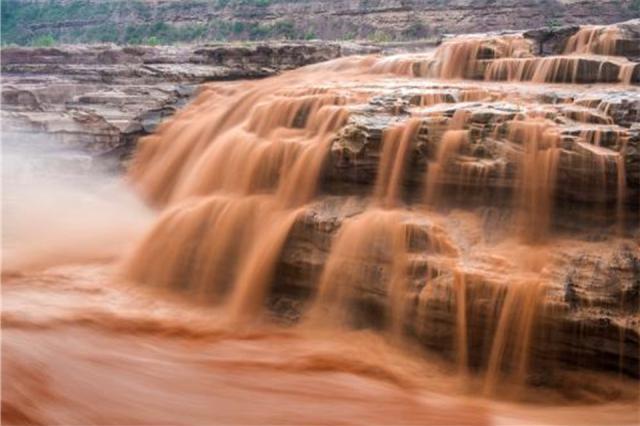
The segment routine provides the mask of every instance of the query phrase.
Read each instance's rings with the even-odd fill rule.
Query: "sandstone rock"
[[[629,59],[637,62],[640,61],[640,18],[617,24],[616,27],[620,29],[620,37],[616,42],[615,50],[617,55],[626,57]]]
[[[414,202],[421,200],[428,165],[435,160],[443,133],[447,130],[455,111],[464,110],[468,117],[464,128],[469,130],[469,142],[447,165],[439,177],[441,184],[449,186],[451,194],[458,194],[450,201],[488,205],[497,203],[518,187],[518,171],[522,156],[522,150],[509,135],[510,124],[525,113],[527,107],[502,101],[490,102],[446,103],[424,108],[414,107],[424,115],[419,136],[412,146],[404,178],[405,196]],[[582,97],[581,93],[561,94],[576,100],[547,107],[547,116],[556,121],[557,130],[564,140],[558,166],[557,202],[570,200],[591,205],[615,200],[618,195],[618,173],[617,156],[624,146],[625,156],[626,196],[632,209],[638,209],[636,200],[640,197],[638,175],[638,131],[627,127],[632,122],[625,115],[635,116],[638,91],[619,93],[605,92]],[[405,120],[407,116],[389,114],[389,107],[385,103],[405,99],[408,104],[415,103],[415,95],[410,92],[399,93],[377,98],[365,108],[360,107],[353,111],[347,125],[343,128],[334,142],[324,179],[324,185],[334,191],[356,194],[372,189],[381,153],[382,140],[384,131]],[[564,217],[561,208],[556,215],[558,222],[571,221],[569,216]],[[594,174],[593,169],[595,163],[602,163],[602,174]],[[581,142],[585,140],[599,147],[593,149]],[[452,96],[448,89],[443,89],[444,96]],[[585,212],[592,211],[594,207],[588,207]],[[468,175],[469,181],[460,177]]]
[[[611,41],[613,44],[613,55],[625,57],[630,60],[637,62],[640,58],[640,18],[627,21],[601,28],[600,32],[607,31],[611,31]],[[555,28],[542,28],[525,31],[523,36],[534,41],[537,47],[538,55],[542,56],[555,55],[566,53],[565,51],[569,38],[577,34],[580,29],[580,26],[562,26]]]
[[[640,267],[640,259],[635,248],[627,244],[613,245],[583,242],[584,244],[563,244],[556,247],[548,274],[553,277],[546,289],[545,304],[541,306],[533,341],[531,365],[534,371],[543,371],[552,363],[624,372],[637,378],[640,374],[637,362],[639,356],[640,324],[628,319],[628,314],[638,315]],[[455,347],[456,312],[454,282],[458,259],[465,259],[465,265],[476,265],[467,271],[468,287],[469,342],[472,366],[486,365],[487,360],[482,358],[491,339],[490,321],[497,321],[491,301],[491,283],[497,279],[483,263],[497,259],[474,257],[474,242],[463,232],[446,231],[461,251],[458,255],[444,254],[451,262],[441,263],[442,253],[424,251],[432,224],[420,216],[408,214],[406,222],[422,232],[413,232],[417,237],[412,243],[412,282],[406,297],[411,307],[406,323],[408,333],[427,347],[453,356]],[[363,211],[366,205],[364,200],[329,197],[311,206],[294,226],[279,262],[271,306],[285,311],[291,320],[297,320],[303,308],[313,296],[321,272],[330,250],[332,238],[344,220]],[[380,282],[372,282],[369,286],[356,288],[353,316],[368,326],[387,327],[388,294]],[[487,222],[478,226],[491,227],[490,215],[486,215]],[[382,279],[386,266],[377,264]],[[455,224],[455,218],[448,217],[448,223]]]

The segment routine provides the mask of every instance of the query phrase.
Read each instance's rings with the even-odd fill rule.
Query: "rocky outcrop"
[[[202,82],[266,77],[280,71],[341,56],[341,48],[338,44],[320,43],[273,43],[266,44],[230,45],[211,45],[192,47],[117,47],[113,45],[95,46],[70,46],[51,48],[3,48],[0,54],[2,65],[2,107],[3,131],[7,137],[21,138],[42,136],[59,142],[64,146],[89,153],[99,164],[114,167],[130,155],[138,137],[151,133],[162,120],[184,105]]]
[[[52,48],[4,48],[1,52],[3,82],[2,95],[2,112],[6,123],[3,131],[18,134],[33,133],[46,134],[67,146],[87,151],[96,158],[120,160],[129,156],[138,137],[152,132],[159,122],[184,105],[195,91],[198,84],[208,81],[260,78],[285,70],[349,54],[406,51],[430,49],[431,45],[423,43],[372,45],[307,42],[233,45],[220,44],[186,47],[163,47],[71,46]],[[481,36],[477,59],[471,57],[464,76],[471,79],[534,80],[539,69],[558,69],[544,77],[547,81],[584,83],[605,82],[618,82],[622,76],[632,82],[640,82],[640,65],[605,56],[576,57],[544,56],[548,53],[556,54],[565,50],[569,39],[581,31],[578,26],[509,34],[521,46],[517,57],[502,48],[499,33]],[[602,28],[615,28],[615,45],[619,54],[633,59],[639,44],[640,21],[636,20]],[[618,121],[627,126],[637,120],[636,100],[608,102],[612,117],[621,115]],[[432,77],[438,73],[438,63],[432,59],[415,59],[412,67],[414,76]],[[557,67],[554,61],[568,62]]]
[[[560,379],[552,373],[557,365],[618,372],[639,378],[640,338],[640,260],[637,243],[640,190],[639,122],[640,90],[627,88],[594,90],[588,93],[569,87],[543,87],[514,96],[515,86],[477,86],[434,83],[413,87],[405,83],[386,87],[365,106],[354,108],[347,123],[334,140],[322,182],[324,198],[312,205],[294,225],[279,261],[270,307],[279,314],[295,322],[314,297],[336,235],[344,224],[371,208],[366,195],[373,193],[383,149],[385,132],[413,117],[422,117],[420,129],[411,145],[403,175],[405,219],[411,235],[410,258],[409,312],[405,331],[426,346],[455,360],[459,350],[455,331],[459,324],[456,290],[461,281],[465,283],[469,363],[476,368],[486,367],[498,317],[496,311],[510,290],[536,284],[515,265],[522,254],[514,246],[498,247],[518,230],[505,224],[517,222],[513,208],[521,189],[524,143],[511,129],[536,108],[559,136],[560,147],[553,194],[552,225],[555,238],[548,241],[552,246],[532,246],[528,262],[534,264],[544,256],[544,302],[538,309],[531,346],[531,383],[551,384]],[[383,283],[392,266],[373,258],[365,270],[376,271],[372,282],[357,288],[350,308],[360,327],[388,328],[391,298]],[[451,128],[456,117],[465,116],[463,130],[468,132],[468,141],[443,164],[437,164],[445,132]],[[422,212],[431,167],[443,167],[437,176],[440,197],[427,204],[428,214]],[[623,209],[628,238],[610,239]],[[624,152],[624,171],[620,170],[619,153]],[[473,95],[476,100],[464,102]]]
[[[538,307],[531,350],[532,369],[529,379],[538,384],[554,384],[554,367],[561,365],[574,369],[581,368],[619,372],[634,377],[640,377],[638,362],[640,355],[640,324],[638,320],[640,285],[640,260],[636,244],[630,241],[613,244],[609,242],[590,242],[584,239],[555,243],[549,254],[544,306]],[[469,214],[460,212],[438,218],[438,223],[447,223],[441,231],[451,238],[459,253],[449,253],[436,250],[425,250],[434,225],[418,213],[407,213],[406,220],[415,235],[411,250],[411,284],[408,289],[409,311],[406,320],[406,332],[430,349],[456,360],[456,282],[459,278],[459,262],[464,262],[467,296],[467,323],[469,362],[476,367],[486,366],[488,351],[497,321],[496,308],[504,299],[495,296],[496,284],[507,278],[502,291],[509,292],[509,285],[517,286],[518,276],[508,269],[512,266],[508,260],[505,265],[499,253],[486,253],[486,247],[473,240],[478,233],[495,233],[496,242],[502,238],[501,224],[508,220],[500,210],[488,207],[483,213],[484,219],[468,227]],[[280,316],[296,322],[315,293],[320,275],[329,255],[333,238],[345,220],[355,217],[367,208],[365,200],[356,202],[339,197],[328,197],[312,206],[293,228],[279,262],[270,305]],[[388,326],[389,298],[387,289],[379,281],[358,288],[351,310],[361,326],[383,328]],[[380,278],[388,273],[390,266],[372,261],[370,266]]]
[[[585,34],[585,41],[588,41],[589,36],[596,39],[609,28],[610,46],[610,54],[617,56],[622,56],[628,59],[636,62],[640,60],[640,19],[634,19],[609,26],[602,26],[599,31],[594,25],[594,34]],[[570,26],[550,27],[534,29],[523,32],[524,37],[531,40],[535,43],[537,54],[541,56],[553,55],[557,55],[565,53],[572,53],[566,51],[572,46],[568,46],[569,39],[577,34],[581,27],[576,25]]]
[[[177,0],[144,1],[131,5],[127,2],[116,0],[106,3],[99,0],[84,0],[83,12],[61,1],[53,5],[41,1],[39,6],[52,13],[37,13],[36,1],[25,2],[10,0],[13,4],[7,8],[8,18],[13,11],[15,18],[3,21],[3,37],[10,42],[29,42],[40,36],[51,36],[62,42],[92,42],[108,40],[121,43],[140,42],[151,37],[160,38],[159,42],[178,41],[198,41],[219,39],[234,40],[277,38],[361,39],[371,38],[380,41],[431,37],[446,33],[463,33],[492,31],[496,29],[549,28],[563,25],[606,24],[640,17],[640,11],[635,0],[532,1],[524,0],[459,0],[451,1],[429,0],[372,0],[364,1],[336,0],[329,2],[280,0],[216,1]],[[27,9],[33,13],[20,13],[21,9]],[[30,16],[28,20],[20,16]]]
[[[535,50],[539,56],[559,54],[563,53],[568,39],[577,33],[580,28],[577,24],[570,26],[563,26],[558,28],[546,27],[525,31],[523,34],[525,38],[529,39],[534,41],[536,46]]]
[[[473,86],[454,87],[447,85],[433,84],[426,87],[387,87],[388,93],[379,96],[366,107],[353,112],[348,124],[341,131],[332,148],[325,184],[344,192],[356,194],[374,183],[380,157],[383,131],[407,119],[410,113],[424,115],[418,140],[413,144],[407,173],[405,179],[407,200],[420,199],[426,177],[425,172],[429,163],[435,160],[443,133],[449,128],[456,113],[467,116],[468,143],[449,163],[439,178],[443,184],[450,184],[464,202],[474,201],[488,206],[497,204],[497,195],[515,191],[519,185],[518,170],[523,154],[521,143],[510,134],[510,129],[529,112],[535,102],[561,139],[562,148],[558,162],[557,200],[599,204],[608,198],[612,203],[618,196],[618,172],[626,175],[625,189],[627,202],[637,210],[640,193],[640,173],[638,151],[640,135],[635,123],[640,122],[640,91],[628,89],[593,91],[586,94],[568,87],[526,92],[516,104],[511,87],[494,86],[492,90],[483,90]],[[620,172],[615,159],[619,150],[625,150],[625,170]],[[441,102],[431,106],[420,106],[423,98],[440,98]],[[602,161],[602,175],[593,176],[593,164]],[[463,102],[471,93],[477,101]],[[590,144],[598,144],[597,149],[590,149]],[[394,110],[400,114],[389,114]]]
[[[523,85],[512,83],[439,82],[419,80],[388,83],[372,89],[375,94],[367,104],[351,108],[349,120],[334,139],[322,182],[323,198],[308,208],[294,226],[280,258],[270,306],[281,315],[295,321],[314,297],[338,231],[347,223],[372,208],[366,194],[374,193],[385,142],[384,135],[411,119],[420,121],[419,129],[409,148],[402,180],[404,219],[411,237],[409,251],[410,279],[405,332],[426,346],[455,359],[459,354],[459,287],[464,286],[468,362],[474,368],[486,368],[499,321],[521,321],[515,312],[512,318],[497,315],[510,298],[530,297],[518,292],[544,281],[544,301],[538,306],[530,349],[532,369],[528,379],[534,384],[556,383],[553,365],[611,371],[639,378],[640,338],[640,275],[637,239],[640,209],[640,89],[629,85],[581,88],[574,85]],[[516,265],[523,253],[507,242],[517,230],[504,224],[518,222],[516,206],[524,183],[539,176],[535,190],[543,194],[547,177],[554,183],[546,188],[553,204],[550,214],[553,238],[528,248],[527,269],[541,261],[544,269],[524,272]],[[394,266],[379,259],[357,258],[375,278],[356,289],[348,307],[358,327],[389,328],[392,299],[384,283]],[[533,142],[538,150],[548,142],[557,147],[553,163],[538,162],[533,176],[523,176],[523,164],[542,159],[526,158]],[[465,140],[446,157],[445,134],[452,129],[465,134]],[[476,51],[490,62],[500,56],[493,37]],[[440,188],[432,201],[424,197],[429,184]],[[535,210],[544,197],[529,207]],[[601,54],[589,56],[599,63]],[[619,231],[626,237],[609,237]]]
[[[498,32],[444,37],[435,55],[418,55],[413,59],[407,59],[413,76],[438,78],[460,78],[478,80],[509,81],[529,81],[537,83],[576,83],[580,84],[609,83],[640,84],[640,65],[637,60],[640,43],[640,20],[633,20],[605,26],[564,27],[553,29],[541,29],[522,32]]]

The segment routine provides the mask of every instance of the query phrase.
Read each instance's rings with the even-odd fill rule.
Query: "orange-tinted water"
[[[597,400],[587,389],[564,395],[551,390],[529,391],[530,404],[482,400],[455,376],[455,368],[414,348],[397,345],[397,341],[373,332],[315,328],[310,325],[286,328],[269,319],[250,328],[229,328],[224,312],[188,301],[176,299],[163,292],[149,291],[114,281],[112,267],[100,263],[73,267],[63,267],[11,277],[3,280],[2,417],[4,425],[111,424],[115,425],[214,424],[405,424],[500,425],[635,424],[638,419],[634,405]],[[612,396],[632,391],[633,383],[623,386],[611,383],[607,390]],[[604,385],[603,378],[593,377]]]
[[[635,381],[594,376],[594,391],[577,392],[571,384],[591,379],[568,373],[565,386],[537,390],[528,386],[534,334],[544,328],[550,287],[569,256],[606,250],[614,246],[553,235],[553,220],[558,166],[562,149],[559,120],[532,99],[535,88],[519,92],[513,87],[479,81],[480,88],[457,81],[458,97],[427,92],[452,83],[411,79],[413,75],[455,80],[472,77],[489,80],[574,81],[578,57],[530,58],[530,43],[519,36],[466,38],[445,42],[433,55],[388,57],[352,57],[312,66],[260,81],[205,85],[195,101],[142,141],[128,175],[129,182],[155,212],[128,201],[98,205],[87,211],[64,211],[69,217],[91,223],[96,212],[136,218],[132,223],[108,222],[80,230],[87,237],[42,255],[20,242],[40,238],[57,242],[80,232],[73,226],[55,234],[51,210],[29,220],[53,225],[35,237],[26,223],[8,244],[3,272],[3,416],[7,424],[549,424],[632,424],[637,421]],[[285,325],[266,308],[281,257],[293,229],[323,196],[321,185],[327,161],[348,120],[381,93],[395,95],[406,86],[420,92],[416,109],[391,101],[382,115],[394,116],[382,132],[376,174],[360,210],[340,218],[311,295],[298,309],[301,318]],[[494,99],[532,106],[504,120],[494,133],[512,152],[517,168],[510,208],[514,217],[496,226],[499,238],[484,230],[479,212],[445,209],[453,189],[474,183],[481,189],[490,178],[507,181],[504,165],[468,160],[478,129],[470,124],[472,113],[463,104]],[[601,130],[580,130],[579,140],[596,160],[586,168],[605,204],[608,167],[616,168],[615,221],[625,243],[626,186],[624,137],[613,147],[603,147]],[[427,320],[434,303],[452,310],[453,326],[445,329],[453,352],[444,360],[427,355],[408,334],[427,334],[440,326]],[[419,201],[405,195],[408,168],[415,167],[412,152],[426,129],[436,147],[428,157]],[[608,34],[598,39],[603,48],[591,48],[595,36],[579,34],[567,49],[576,54],[610,54]],[[383,305],[377,330],[362,330],[367,303]],[[450,115],[437,108],[457,102],[462,106]],[[85,265],[47,270],[47,266],[72,262]],[[488,59],[495,61],[478,75],[476,68]],[[476,324],[486,326],[479,339]],[[107,244],[114,235],[122,244]],[[14,213],[10,226],[21,223]]]

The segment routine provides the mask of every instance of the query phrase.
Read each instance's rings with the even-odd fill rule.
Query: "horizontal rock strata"
[[[54,140],[69,148],[86,153],[102,166],[119,167],[120,161],[129,157],[139,137],[151,133],[161,121],[186,104],[202,82],[213,81],[261,78],[281,71],[341,56],[341,48],[338,44],[318,43],[272,43],[240,45],[212,45],[193,47],[117,47],[112,45],[96,46],[68,46],[52,48],[3,48],[1,54],[3,83],[2,88],[2,105],[3,131],[9,138],[21,140]]]
[[[70,10],[68,14],[43,14],[34,20],[20,19],[20,9],[33,9],[32,1],[25,4],[17,0],[8,0],[18,14],[11,36],[11,42],[25,42],[44,35],[51,35],[63,42],[88,42],[105,37],[113,41],[124,42],[151,36],[167,37],[183,41],[222,39],[239,40],[279,37],[301,38],[306,37],[339,40],[347,38],[366,39],[419,39],[445,33],[462,33],[492,31],[496,29],[551,28],[560,25],[608,24],[640,16],[637,4],[632,0],[588,0],[574,1],[552,0],[543,2],[523,0],[494,0],[490,1],[466,0],[445,1],[435,0],[369,0],[365,2],[355,2],[351,0],[335,0],[328,2],[311,0],[222,1],[176,0],[142,1],[132,5],[120,0],[114,0],[106,4],[99,0],[84,0],[86,13]],[[154,32],[153,27],[159,25],[162,30]]]

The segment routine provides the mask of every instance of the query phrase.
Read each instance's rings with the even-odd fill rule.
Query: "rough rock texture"
[[[616,44],[616,54],[618,55],[625,56],[632,60],[639,61],[640,59],[640,18],[617,24],[621,31],[621,38]]]
[[[520,280],[532,286],[518,265],[518,248],[499,248],[518,231],[506,225],[514,222],[513,204],[520,184],[519,170],[524,148],[508,131],[508,127],[536,108],[561,135],[552,225],[554,238],[549,240],[549,246],[530,246],[534,257],[544,255],[545,298],[536,315],[531,347],[531,383],[552,384],[561,379],[553,375],[559,366],[620,372],[633,377],[640,377],[640,260],[638,242],[640,203],[640,89],[632,87],[591,89],[588,93],[575,86],[545,86],[521,88],[520,97],[514,95],[520,86],[491,83],[409,83],[405,81],[368,89],[377,94],[368,104],[353,107],[349,120],[334,141],[322,181],[322,197],[301,216],[292,229],[279,261],[270,306],[275,312],[295,322],[314,295],[335,236],[344,222],[371,208],[370,199],[382,151],[384,131],[407,120],[410,115],[423,117],[420,131],[412,143],[404,174],[405,223],[411,229],[409,307],[405,331],[426,346],[455,360],[457,323],[456,282],[462,274],[466,283],[469,364],[474,368],[486,368],[499,306]],[[378,278],[356,289],[350,308],[358,327],[388,327],[389,295],[383,281],[391,266],[373,258],[367,268]],[[424,205],[424,181],[456,112],[465,111],[469,142],[446,163],[438,179],[444,196],[424,214],[420,210]],[[626,218],[627,237],[612,238],[621,196]],[[625,187],[621,195],[616,159],[619,152],[625,152]],[[424,98],[440,100],[432,105],[424,105]],[[433,242],[442,237],[448,242],[444,246]],[[462,102],[472,92],[477,100]]]
[[[372,193],[381,154],[383,131],[407,119],[411,108],[424,114],[422,127],[409,153],[404,180],[405,203],[416,208],[423,202],[426,172],[433,161],[455,111],[468,111],[469,144],[449,161],[439,179],[446,197],[442,200],[442,213],[430,212],[428,222],[422,214],[407,212],[407,222],[417,236],[410,247],[412,279],[409,294],[411,313],[407,319],[407,331],[427,347],[455,358],[456,301],[454,280],[464,264],[467,288],[470,364],[485,367],[490,323],[495,307],[492,290],[508,276],[504,291],[518,279],[507,255],[506,265],[495,260],[505,253],[492,254],[478,239],[499,242],[514,232],[504,225],[514,221],[511,207],[520,182],[518,173],[522,150],[508,140],[507,126],[538,102],[563,136],[558,168],[553,215],[554,235],[572,234],[572,238],[555,240],[546,263],[546,298],[537,318],[532,347],[533,380],[551,384],[556,378],[549,376],[552,362],[576,368],[619,371],[637,378],[640,353],[640,260],[637,242],[640,188],[640,136],[638,132],[640,91],[635,89],[592,91],[588,95],[568,87],[552,87],[524,94],[518,105],[501,99],[512,95],[516,86],[494,86],[481,101],[456,103],[468,92],[478,88],[461,86],[410,87],[405,84],[400,88],[386,87],[368,106],[357,108],[334,142],[323,180],[323,193],[329,195],[311,207],[295,225],[281,257],[271,303],[273,309],[295,321],[306,301],[313,297],[333,239],[343,222],[366,210],[368,201],[362,195]],[[389,296],[381,281],[358,289],[354,309],[362,326],[384,327],[388,322]],[[609,236],[616,208],[618,176],[615,164],[609,161],[623,146],[626,151],[625,209],[631,238],[611,240]],[[436,228],[436,235],[446,235],[459,251],[453,254],[434,247],[430,242]],[[600,150],[594,151],[584,144],[585,132],[600,130]],[[420,108],[419,94],[439,94],[444,103]],[[371,263],[370,268],[383,278],[391,266]],[[603,174],[594,171],[595,158],[605,158]]]
[[[575,85],[528,85],[509,83],[438,82],[417,79],[367,87],[376,95],[366,104],[352,108],[349,121],[334,140],[322,183],[323,199],[312,206],[294,227],[280,259],[271,306],[278,313],[295,320],[314,293],[334,237],[344,222],[371,207],[365,195],[372,193],[382,152],[384,131],[415,117],[421,117],[421,127],[410,148],[403,181],[406,221],[415,236],[410,248],[411,280],[408,296],[411,311],[406,320],[407,331],[427,347],[456,358],[456,281],[462,273],[466,282],[469,363],[476,367],[485,366],[497,317],[495,291],[507,294],[519,279],[516,255],[492,250],[517,231],[504,224],[514,223],[513,206],[522,183],[520,169],[527,148],[509,129],[533,112],[558,133],[560,148],[552,196],[555,206],[551,212],[553,235],[544,268],[545,298],[537,316],[531,351],[533,383],[554,383],[551,365],[621,372],[636,378],[640,376],[640,262],[638,242],[640,201],[640,89],[634,86],[582,87]],[[367,268],[380,278],[356,289],[356,296],[350,308],[356,315],[359,327],[388,327],[389,295],[383,281],[391,266],[371,261]],[[437,159],[444,134],[459,113],[466,117],[464,128],[468,133],[468,142],[446,162],[437,178],[443,196],[427,216],[421,214],[427,173]],[[430,241],[445,234],[456,248],[456,253],[443,250]],[[625,238],[613,238],[616,220],[628,231]],[[538,174],[547,173],[540,167]]]
[[[617,196],[618,174],[614,159],[619,150],[626,150],[625,170],[627,202],[631,208],[637,209],[640,195],[640,159],[638,149],[640,135],[636,123],[640,123],[640,90],[633,88],[595,90],[587,93],[570,86],[533,89],[523,93],[520,99],[512,97],[518,85],[484,85],[483,89],[470,83],[455,86],[435,83],[434,84],[396,87],[388,86],[366,107],[355,110],[333,146],[325,183],[347,193],[356,193],[373,185],[380,155],[383,130],[407,119],[410,111],[425,115],[418,140],[411,148],[409,171],[405,179],[408,200],[421,198],[427,164],[434,159],[443,133],[448,127],[456,111],[464,111],[468,116],[469,143],[448,165],[440,177],[442,183],[450,182],[459,191],[461,200],[479,202],[493,206],[501,200],[496,195],[514,191],[519,185],[517,171],[523,155],[522,146],[514,146],[508,135],[509,125],[532,109],[534,103],[557,129],[562,139],[562,149],[559,160],[557,192],[558,200],[589,203],[602,203],[605,196],[613,203]],[[450,101],[426,107],[419,106],[420,94],[439,97]],[[597,158],[603,162],[603,174],[595,178],[592,166]],[[480,100],[469,102],[460,102],[467,93],[475,93]],[[596,152],[584,143],[585,137],[601,146]],[[466,171],[472,177],[466,182],[460,182],[460,176]],[[602,193],[596,190],[593,185],[602,185]],[[400,111],[394,115],[388,111]]]
[[[199,84],[206,81],[256,78],[268,76],[280,71],[341,56],[341,48],[338,44],[318,43],[272,43],[241,45],[211,45],[192,47],[117,47],[112,45],[94,46],[70,46],[55,48],[3,48],[0,54],[2,65],[2,104],[3,132],[10,137],[23,138],[41,135],[52,138],[71,148],[86,151],[96,158],[120,160],[130,154],[138,137],[152,132],[162,119],[172,114],[189,100]]]
[[[87,151],[96,157],[108,159],[123,158],[129,155],[138,137],[150,133],[162,119],[172,114],[190,98],[199,83],[207,81],[265,77],[276,72],[349,54],[422,50],[432,48],[430,43],[367,45],[351,43],[308,43],[278,43],[235,45],[221,44],[187,47],[163,47],[69,46],[54,48],[4,48],[0,53],[2,64],[2,113],[5,120],[4,132],[20,135],[38,133],[52,136],[65,145]],[[613,60],[593,57],[577,60],[575,79],[578,83],[616,82],[620,74],[620,65]],[[529,31],[522,34],[538,45],[543,55],[562,51],[568,39],[578,31],[578,26]],[[640,43],[640,20],[620,23],[620,55],[634,58]],[[493,59],[482,59],[468,69],[469,78],[482,79]],[[627,125],[635,120],[636,107],[625,102],[619,113],[629,116],[624,121]],[[418,62],[414,64],[414,75],[428,74],[429,69]],[[640,64],[631,73],[631,82],[640,82]],[[521,59],[532,62],[550,60],[554,58],[533,57]],[[573,74],[558,74],[558,82]],[[497,73],[495,79],[507,78]],[[493,51],[489,45],[482,51]],[[532,56],[537,48],[532,45]],[[618,108],[612,105],[614,115]]]
[[[64,42],[94,42],[96,37],[108,37],[110,41],[124,42],[146,26],[152,30],[154,25],[160,23],[165,31],[151,32],[149,35],[178,37],[181,41],[222,39],[237,40],[276,37],[302,38],[311,36],[322,39],[371,38],[383,40],[424,38],[445,33],[462,33],[491,31],[497,29],[520,29],[585,24],[607,24],[640,17],[640,11],[635,0],[551,0],[541,1],[519,0],[369,0],[365,1],[339,0],[321,2],[316,0],[264,0],[260,1],[174,0],[146,1],[133,5],[113,0],[106,5],[100,0],[85,0],[90,6],[83,9],[90,11],[89,15],[73,9],[61,16],[43,13],[35,15],[35,19],[19,21],[12,29],[16,40],[28,40],[39,35],[51,35]],[[71,4],[73,1],[57,0],[59,4]],[[20,5],[21,0],[8,0]],[[166,32],[167,26],[176,30]],[[20,6],[12,6],[17,13]]]
[[[541,56],[552,55],[556,55],[564,53],[567,46],[567,40],[572,36],[577,33],[580,28],[580,25],[569,25],[558,27],[548,27],[529,30],[522,33],[524,37],[529,39],[535,42],[537,54]],[[627,21],[615,24],[618,32],[613,48],[615,55],[622,56],[637,62],[640,58],[640,18]]]
[[[551,363],[580,368],[621,372],[634,377],[640,377],[638,362],[640,355],[640,324],[638,320],[640,297],[640,261],[637,244],[627,241],[614,244],[583,241],[555,244],[549,263],[549,279],[544,305],[539,307],[531,351],[533,379],[549,384],[553,382]],[[407,222],[417,236],[412,244],[411,281],[408,294],[410,313],[406,320],[406,333],[414,336],[428,348],[455,358],[456,301],[455,278],[460,264],[465,263],[467,281],[467,308],[470,362],[474,366],[486,365],[492,327],[487,321],[495,318],[495,301],[492,293],[505,271],[498,272],[492,258],[474,240],[478,230],[464,227],[470,217],[460,210],[446,215],[444,231],[461,251],[455,255],[428,248],[434,225],[418,214],[407,213]],[[346,200],[341,197],[328,197],[310,208],[294,227],[280,259],[271,305],[275,311],[295,321],[306,303],[315,293],[315,287],[331,248],[331,240],[345,219],[356,216],[365,209],[365,201]],[[357,288],[356,304],[351,307],[363,327],[383,327],[388,324],[388,292],[380,282]],[[506,219],[503,212],[494,208],[485,210],[484,221],[474,225],[492,232],[498,232]],[[371,263],[380,278],[388,272],[389,265]],[[504,283],[505,290],[514,283]]]
[[[559,28],[551,28],[547,27],[524,31],[523,36],[536,42],[537,52],[540,55],[547,55],[560,54],[564,51],[568,38],[573,35],[579,30],[580,26],[576,25],[570,26],[563,26]]]
[[[522,32],[505,31],[474,34],[462,36],[475,40],[474,52],[469,44],[466,50],[459,44],[460,36],[446,35],[439,40],[443,55],[416,57],[411,63],[412,75],[422,77],[464,78],[473,80],[522,81],[557,83],[576,83],[580,84],[611,83],[640,84],[640,65],[639,61],[640,37],[640,18],[605,26],[568,26],[530,30]],[[466,55],[465,63],[457,64],[458,71],[453,76],[451,66],[442,74],[443,61],[450,57]]]

